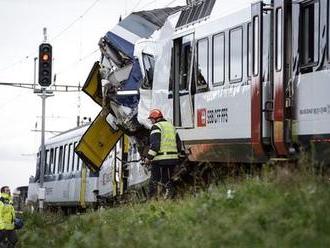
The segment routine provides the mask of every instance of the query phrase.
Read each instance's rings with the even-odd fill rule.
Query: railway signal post
[[[39,47],[39,73],[38,82],[42,89],[35,89],[33,93],[38,93],[42,100],[42,116],[41,139],[41,143],[40,166],[40,184],[38,197],[39,201],[39,211],[42,212],[44,207],[45,194],[45,190],[43,186],[44,182],[45,164],[45,123],[46,101],[47,98],[53,96],[53,92],[46,89],[51,85],[52,81],[52,46],[48,43],[46,43],[47,38],[46,33],[46,28],[44,28],[44,41]]]

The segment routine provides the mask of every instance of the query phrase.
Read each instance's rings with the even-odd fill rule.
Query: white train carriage
[[[88,169],[86,167],[74,152],[74,149],[79,141],[83,133],[87,130],[88,126],[85,126],[68,131],[49,139],[45,144],[45,162],[44,175],[45,203],[49,206],[81,206],[90,205],[96,203],[96,197],[95,192],[98,187],[98,174],[94,174]],[[37,163],[36,176],[30,179],[28,198],[29,201],[35,202],[38,198],[38,194],[40,183],[40,150],[37,157]]]
[[[280,0],[266,1],[232,1],[228,3],[224,1],[204,0],[169,17],[163,27],[150,38],[138,41],[135,45],[135,54],[139,59],[144,79],[140,90],[139,121],[145,123],[149,109],[157,107],[161,109],[177,128],[192,161],[237,162],[262,162],[275,157],[289,157],[299,151],[299,147],[312,145],[317,151],[318,159],[329,162],[330,112],[329,90],[330,86],[329,11],[329,0],[289,1]]]
[[[128,179],[128,171],[127,160],[132,156],[136,159],[138,155],[135,152],[127,154],[124,148],[124,138],[120,139],[108,155],[104,162],[101,170],[97,172],[92,172],[81,160],[74,151],[84,132],[88,129],[89,125],[76,128],[68,131],[49,139],[45,144],[46,154],[45,159],[46,161],[44,175],[45,201],[47,206],[74,207],[79,207],[84,208],[90,206],[97,206],[99,199],[105,199],[109,201],[117,195],[121,195],[127,190],[128,186],[136,183],[134,176],[134,169],[130,175],[130,179]],[[40,186],[40,151],[38,152],[36,176],[30,178],[28,194],[28,202],[36,203],[38,199],[38,194]],[[131,166],[138,168],[142,166],[137,159]],[[148,179],[148,175],[144,174],[144,180]],[[139,179],[141,174],[138,174]]]
[[[113,143],[124,133],[138,140],[140,152],[148,145],[147,136],[151,125],[147,118],[151,108],[159,108],[177,128],[187,153],[191,161],[254,163],[260,163],[279,158],[295,158],[305,147],[314,153],[316,159],[329,164],[330,158],[330,103],[329,99],[330,77],[330,6],[330,0],[280,0],[258,1],[244,0],[227,2],[219,0],[200,0],[188,6],[132,13],[120,22],[102,38],[99,44],[102,55],[100,62],[96,62],[83,88],[103,109],[111,129],[102,129],[96,124],[105,122],[105,117],[98,117],[91,132],[87,132],[85,141],[79,149],[79,156],[96,170],[100,169],[106,153],[113,148]],[[108,142],[104,142],[106,135]],[[96,158],[94,154],[101,155]]]

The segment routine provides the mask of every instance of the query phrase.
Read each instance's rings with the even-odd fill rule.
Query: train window
[[[229,47],[230,45],[229,52],[229,60],[230,58],[229,67],[230,73],[229,77],[230,81],[234,82],[241,81],[242,77],[243,62],[243,35],[242,28],[240,27],[230,31],[230,38]]]
[[[328,7],[328,46],[327,44],[328,50],[328,60],[330,63],[330,5],[329,7],[330,3],[329,2]]]
[[[253,58],[252,57],[253,66],[253,75],[256,76],[258,75],[259,71],[259,17],[257,16],[253,18],[253,30],[252,34],[253,38],[253,44],[252,49],[253,47],[253,54],[252,52]]]
[[[184,49],[182,59],[181,65],[182,71],[180,83],[180,90],[189,88],[188,87],[188,81],[189,69],[191,53],[191,50],[189,46],[185,46]]]
[[[50,174],[52,174],[53,170],[54,158],[54,148],[51,148],[50,151],[50,159],[49,163],[48,172]]]
[[[45,153],[45,158],[44,171],[44,175],[47,175],[48,174],[49,162],[49,150],[46,150]]]
[[[174,74],[174,70],[175,60],[174,62],[175,56],[174,51],[174,47],[172,47],[171,52],[171,64],[169,83],[169,92],[171,93],[173,91],[174,85],[173,86],[175,79],[174,81],[175,76]]]
[[[81,167],[81,161],[78,156],[77,161],[77,171],[80,171]]]
[[[153,77],[155,61],[154,57],[151,55],[143,53],[142,55],[143,59],[145,75],[142,85],[142,89],[152,89],[153,81]]]
[[[302,36],[301,42],[302,66],[310,66],[318,62],[318,54],[319,32],[319,2],[310,2],[307,4],[302,6],[301,14],[302,20],[301,25],[301,38]]]
[[[63,146],[60,146],[59,150],[58,163],[58,171],[57,171],[58,173],[62,172],[63,162]]]
[[[206,37],[205,39],[199,40],[197,43],[197,81],[197,89],[199,89],[206,88],[208,83],[208,40]]]
[[[76,156],[77,156],[73,151],[72,158],[72,171],[75,171],[76,167],[75,166]]]
[[[79,170],[79,158],[77,154],[75,153],[73,160],[74,158],[74,169],[75,167],[78,172]],[[75,148],[77,146],[77,142],[75,142],[74,145]]]
[[[74,144],[70,143],[72,144],[70,144],[72,152],[71,155],[72,156],[68,158],[71,159],[71,171],[73,172],[75,170],[74,163],[75,152],[74,151]]]
[[[70,162],[72,149],[72,144],[73,143],[69,144],[68,148],[67,159],[67,170],[69,173],[70,169],[70,164],[71,166]]]
[[[54,156],[53,169],[53,174],[54,174],[57,172],[56,167],[57,169],[56,165],[57,167],[57,159],[58,161],[57,157],[58,151],[58,147],[56,147],[54,152]]]
[[[247,28],[247,75],[250,79],[251,75],[251,65],[250,67],[251,63],[251,23],[248,23]]]
[[[278,8],[276,11],[276,35],[275,40],[276,38],[276,45],[275,43],[276,49],[276,60],[275,58],[276,64],[276,70],[281,70],[282,68],[282,53],[283,55],[282,46],[282,8]]]
[[[40,165],[41,159],[40,152],[37,153],[37,158],[36,171],[35,178],[35,182],[37,182],[37,181],[40,177]]]
[[[72,158],[73,171],[76,170],[77,170],[77,164],[76,166],[77,162],[77,155],[74,151]],[[77,144],[77,142],[74,142],[74,148],[76,148]]]
[[[179,89],[182,90],[188,90],[188,86],[189,78],[191,68],[192,48],[192,44],[193,36],[192,34],[182,37],[182,42],[180,64],[180,84]]]
[[[63,163],[62,169],[62,173],[66,172],[65,171],[66,166],[67,162],[67,148],[68,150],[67,145],[64,145],[63,154],[63,160],[62,165]]]
[[[225,76],[225,33],[221,33],[216,35],[213,37],[213,84],[216,85],[222,85],[224,84]]]

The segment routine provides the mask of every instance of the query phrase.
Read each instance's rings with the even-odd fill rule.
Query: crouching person
[[[5,186],[1,188],[0,202],[0,247],[3,248],[8,248],[15,247],[15,246],[17,242],[18,241],[17,236],[15,229],[15,211],[14,209],[12,200],[10,190],[8,186]]]

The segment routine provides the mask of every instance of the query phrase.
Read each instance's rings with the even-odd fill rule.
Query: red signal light
[[[49,59],[49,55],[46,53],[42,54],[42,58],[41,56],[42,61],[48,61]]]
[[[48,43],[41,43],[39,47],[39,80],[38,78],[39,83],[42,87],[46,87],[50,86],[52,82],[52,77],[51,79],[52,73],[52,46]]]

